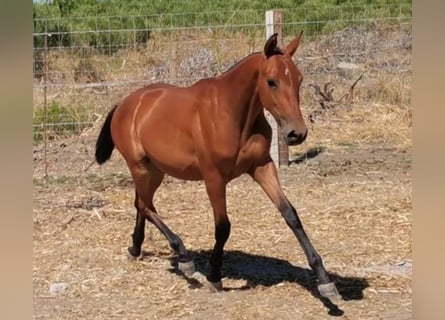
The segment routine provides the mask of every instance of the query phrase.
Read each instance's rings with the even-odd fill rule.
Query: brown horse
[[[221,272],[223,249],[229,236],[231,227],[226,210],[226,186],[228,182],[244,173],[249,174],[261,187],[280,212],[303,248],[311,268],[316,272],[319,281],[318,290],[323,297],[338,297],[338,291],[326,272],[321,259],[308,238],[296,211],[284,194],[278,178],[276,166],[270,156],[272,130],[265,117],[264,108],[270,112],[278,123],[289,145],[301,144],[307,136],[307,129],[300,110],[299,91],[303,78],[292,58],[300,43],[301,34],[293,39],[283,50],[277,47],[277,33],[266,41],[263,52],[250,54],[226,72],[215,78],[202,79],[189,87],[180,87],[164,84],[153,84],[142,88],[130,94],[109,112],[97,140],[95,157],[98,164],[108,161],[115,146],[126,161],[136,188],[135,204],[137,215],[131,246],[127,249],[132,258],[141,255],[141,246],[144,239],[145,219],[154,224],[167,239],[171,247],[178,255],[178,267],[187,277],[194,274],[194,264],[180,237],[168,228],[157,213],[153,203],[153,197],[165,174],[184,180],[203,180],[213,210],[215,227],[215,243],[210,259],[210,272],[206,278],[214,289],[222,290]]]

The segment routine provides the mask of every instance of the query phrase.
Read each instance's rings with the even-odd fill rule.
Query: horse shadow
[[[330,300],[321,296],[318,292],[317,287],[317,278],[315,272],[310,269],[292,265],[288,261],[276,258],[251,254],[236,250],[229,250],[224,252],[222,272],[223,278],[239,280],[246,280],[247,284],[241,287],[234,288],[226,287],[223,289],[227,291],[236,290],[249,290],[258,286],[264,286],[269,287],[280,283],[287,282],[294,283],[308,290],[313,296],[321,301],[328,310],[328,314],[335,316],[341,316],[344,312],[335,304]],[[360,300],[364,298],[363,292],[365,288],[369,287],[368,279],[356,277],[344,277],[330,272],[330,277],[335,284],[343,300]],[[199,251],[190,251],[195,264],[195,270],[203,274],[207,274],[210,272],[208,263],[212,250],[201,250]],[[188,281],[191,287],[196,285],[196,280],[185,277],[177,268],[177,262],[175,258],[171,258],[171,262],[173,267],[170,271],[182,276]]]
[[[320,154],[324,152],[326,148],[322,146],[318,146],[318,147],[311,148],[301,155],[294,159],[289,161],[289,165],[294,164],[299,164],[316,157]]]

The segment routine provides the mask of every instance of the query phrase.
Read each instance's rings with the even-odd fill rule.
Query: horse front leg
[[[223,256],[224,246],[230,235],[231,224],[227,215],[226,200],[226,184],[223,178],[219,176],[215,175],[210,178],[205,178],[206,190],[213,210],[215,227],[215,242],[210,259],[210,272],[206,277],[206,279],[199,279],[206,281],[212,291],[222,291],[221,271]]]
[[[316,273],[319,281],[318,290],[321,296],[331,299],[340,297],[335,285],[330,279],[327,272],[324,267],[322,259],[314,248],[305,232],[300,219],[296,210],[285,196],[279,182],[277,170],[271,158],[265,165],[264,165],[253,168],[249,173],[252,177],[262,188],[278,209],[288,225],[295,235],[304,251],[310,266]]]

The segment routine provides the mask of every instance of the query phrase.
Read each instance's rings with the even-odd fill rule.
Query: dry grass
[[[249,37],[240,33],[208,32],[202,31],[196,32],[186,31],[159,34],[154,32],[146,48],[120,50],[111,57],[91,50],[81,54],[74,54],[70,52],[51,52],[49,61],[49,82],[55,86],[48,88],[47,100],[72,110],[70,120],[76,122],[76,118],[95,122],[108,111],[110,107],[131,91],[144,84],[163,81],[184,85],[190,84],[197,79],[221,73],[247,54],[261,49],[264,41],[260,32],[254,33]],[[359,81],[354,91],[354,98],[351,104],[342,106],[352,111],[339,118],[332,112],[327,113],[325,124],[318,122],[317,127],[334,126],[326,129],[337,129],[336,121],[340,125],[351,121],[369,126],[379,126],[379,113],[389,115],[381,125],[389,125],[398,112],[390,109],[399,107],[405,110],[406,116],[410,117],[410,97],[411,75],[409,71],[411,58],[409,28],[405,27],[396,30],[381,27],[372,32],[359,29],[346,30],[320,39],[305,39],[296,59],[305,76],[302,92],[302,108],[306,115],[319,108],[318,99],[310,85],[315,84],[322,85],[329,82],[335,85],[335,95],[339,97],[346,92],[358,75],[364,73],[363,79]],[[33,103],[35,110],[43,107],[43,88],[34,87]],[[358,70],[348,73],[342,72],[335,67],[342,61],[352,61],[358,66]],[[108,87],[80,88],[75,86],[87,82],[102,82],[107,83],[120,83],[120,85]],[[367,108],[369,115],[364,119],[357,119],[357,108]],[[319,136],[328,136],[325,131],[321,130]],[[390,40],[382,42],[382,37],[386,37]],[[406,130],[402,129],[400,133],[401,137]],[[361,134],[367,134],[365,129]],[[364,38],[366,45],[362,45]]]
[[[125,254],[134,224],[133,194],[132,183],[122,159],[116,152],[109,163],[101,167],[95,165],[85,171],[93,157],[94,142],[103,119],[78,137],[50,140],[47,161],[50,178],[43,179],[44,160],[41,145],[34,148],[34,254],[33,274],[35,319],[326,319],[336,308],[313,295],[315,283],[301,248],[279,214],[254,182],[244,175],[228,185],[228,208],[232,226],[231,236],[227,244],[223,270],[225,291],[220,294],[210,294],[204,289],[191,288],[185,279],[173,272],[171,252],[166,241],[152,226],[147,226],[146,240],[143,248],[146,254],[144,260],[129,262]],[[411,220],[411,107],[409,101],[409,76],[372,73],[357,85],[355,99],[350,105],[341,104],[320,114],[310,125],[310,135],[304,144],[291,150],[299,161],[287,168],[279,169],[284,191],[299,212],[307,233],[324,260],[345,299],[337,307],[344,311],[343,319],[411,319]],[[167,224],[182,237],[188,249],[193,253],[198,270],[206,273],[209,251],[213,245],[213,218],[202,182],[184,182],[167,177],[156,196],[155,204]],[[61,91],[58,98],[81,103],[98,104],[118,96],[118,92],[102,94],[84,90],[73,96]],[[304,87],[305,115],[319,107],[312,89]],[[341,94],[351,83],[351,79],[342,80],[334,76],[311,80],[320,83],[338,79],[336,93]],[[49,290],[54,283],[66,283],[67,290],[54,294]],[[251,50],[247,47],[239,46],[240,53]],[[230,54],[228,49],[221,50],[220,55]],[[372,82],[379,91],[371,92]],[[139,56],[130,59],[137,62]]]
[[[100,179],[92,179],[99,168],[92,168],[92,172],[44,186],[36,185],[34,216],[34,286],[36,319],[107,319],[111,318],[160,319],[200,319],[212,316],[221,319],[265,319],[326,318],[327,308],[304,287],[314,286],[304,255],[297,242],[269,201],[249,178],[243,177],[231,183],[228,189],[228,206],[233,228],[226,250],[224,269],[226,293],[212,295],[201,289],[190,289],[186,281],[170,271],[170,251],[164,238],[153,227],[148,228],[144,249],[147,255],[143,261],[128,262],[125,254],[134,222],[133,193],[128,176],[111,176],[103,173]],[[307,232],[322,255],[329,271],[339,275],[336,279],[343,294],[351,299],[340,305],[348,317],[364,319],[399,319],[388,314],[396,309],[403,316],[409,315],[411,308],[411,271],[396,263],[411,260],[411,196],[409,156],[394,150],[375,149],[332,150],[298,166],[282,169],[280,173],[286,193],[299,211]],[[168,179],[157,194],[156,204],[166,223],[183,238],[188,248],[194,253],[199,271],[207,271],[206,259],[213,243],[213,224],[211,212],[202,183],[190,183]],[[64,293],[49,294],[50,284],[59,282],[67,283],[69,287]]]
[[[397,152],[405,152],[410,150],[412,142],[412,112],[411,108],[400,108],[392,105],[368,104],[355,104],[348,109],[342,108],[328,110],[323,114],[315,119],[309,126],[310,134],[306,142],[302,145],[291,149],[295,157],[310,150],[322,146],[331,149],[349,147],[356,147],[362,145],[376,144],[383,148],[395,148]]]

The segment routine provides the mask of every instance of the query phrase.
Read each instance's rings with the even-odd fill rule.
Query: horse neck
[[[231,115],[233,120],[239,124],[242,135],[247,134],[252,127],[255,120],[261,110],[257,87],[257,81],[259,74],[259,67],[261,64],[262,55],[258,53],[254,53],[244,59],[233,67],[228,71],[220,76],[219,80],[226,89],[228,93],[225,99],[228,110]]]

